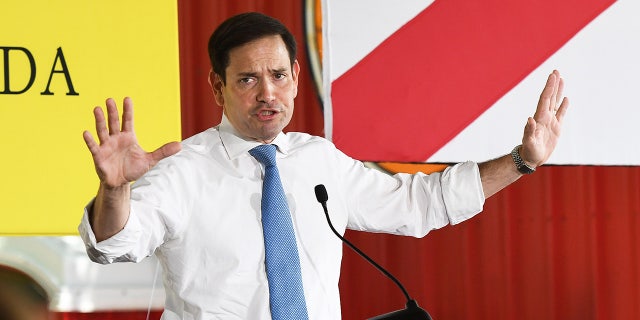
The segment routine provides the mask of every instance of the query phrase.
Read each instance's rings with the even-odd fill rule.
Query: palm
[[[104,142],[100,145],[98,151],[93,156],[96,170],[100,180],[111,186],[115,186],[136,180],[146,172],[150,166],[148,159],[146,157],[146,152],[140,148],[135,137],[132,133],[122,132],[116,136],[110,136],[108,140]]]
[[[167,144],[155,151],[150,153],[143,150],[139,145],[133,129],[133,108],[131,100],[127,98],[124,102],[124,108],[121,127],[115,102],[111,99],[107,99],[108,126],[101,108],[95,108],[94,113],[96,121],[96,129],[100,144],[96,143],[89,132],[85,131],[84,136],[85,141],[92,155],[97,174],[103,184],[110,187],[118,187],[136,180],[154,166],[158,161],[179,151],[179,144],[175,142]]]

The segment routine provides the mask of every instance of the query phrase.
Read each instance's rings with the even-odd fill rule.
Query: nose
[[[262,80],[258,88],[259,91],[256,97],[257,101],[260,102],[264,103],[269,104],[275,100],[275,86],[271,81],[267,80]]]

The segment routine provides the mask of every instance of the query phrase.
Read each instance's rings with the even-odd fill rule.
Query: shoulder
[[[291,132],[286,134],[289,140],[289,147],[288,151],[290,155],[294,155],[303,159],[314,162],[320,161],[325,163],[326,165],[341,166],[349,166],[358,161],[345,154],[335,146],[333,142],[325,138],[304,133],[296,132]]]
[[[160,163],[161,165],[174,164],[191,161],[211,154],[214,150],[219,149],[222,145],[217,128],[214,127],[207,130],[203,131],[183,140],[181,143],[182,148],[180,152],[170,157],[163,159]]]
[[[216,127],[211,128],[196,134],[182,141],[182,146],[184,150],[196,152],[203,150],[214,148],[217,146],[221,145],[221,141],[218,128]]]
[[[290,132],[286,134],[288,140],[291,152],[301,151],[309,148],[313,149],[322,148],[331,149],[335,149],[335,145],[330,141],[325,138],[308,134],[309,133],[297,132]]]

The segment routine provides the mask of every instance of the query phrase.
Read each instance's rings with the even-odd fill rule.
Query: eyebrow
[[[279,68],[271,70],[272,73],[283,73],[288,72],[289,69],[285,67],[281,67],[283,68]]]
[[[258,74],[258,72],[240,72],[236,74],[238,75],[236,76],[243,77],[256,77]],[[270,69],[270,72],[273,73],[283,73],[288,72],[288,68],[284,67],[280,68],[272,69]]]

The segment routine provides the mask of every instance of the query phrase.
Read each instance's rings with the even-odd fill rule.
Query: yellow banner
[[[150,151],[167,142],[180,139],[180,113],[177,3],[173,1],[88,1],[84,0],[46,1],[12,0],[4,2],[0,13],[0,136],[2,140],[0,158],[0,235],[75,234],[85,205],[96,193],[98,184],[91,156],[83,141],[82,132],[88,128],[96,138],[92,109],[97,105],[104,106],[105,98],[114,97],[120,108],[125,95],[133,98],[135,109],[135,126],[140,145]]]

